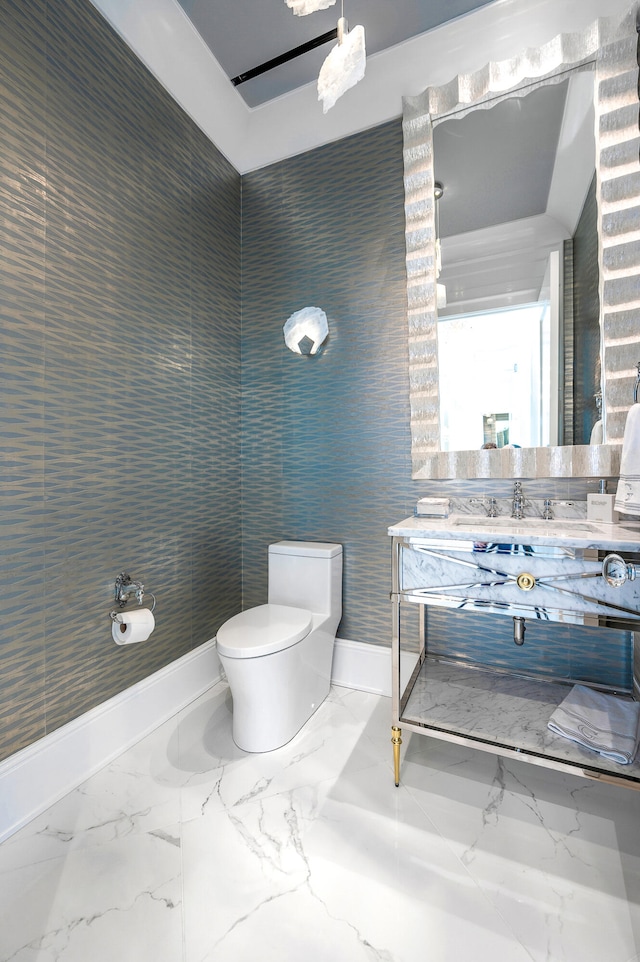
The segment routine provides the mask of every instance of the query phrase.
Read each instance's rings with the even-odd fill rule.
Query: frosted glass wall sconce
[[[314,355],[328,336],[328,324],[325,312],[316,307],[310,306],[302,309],[291,315],[283,326],[284,339],[288,348],[295,353],[303,355]]]

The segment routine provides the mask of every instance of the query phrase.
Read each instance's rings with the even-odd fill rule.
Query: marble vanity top
[[[640,551],[640,521],[623,521],[611,524],[576,518],[562,518],[547,520],[537,517],[525,518],[518,520],[503,516],[495,518],[465,514],[455,514],[443,519],[412,516],[389,527],[387,532],[391,536],[444,540],[504,543],[519,542],[533,545],[560,544],[569,547],[608,549],[612,551]]]

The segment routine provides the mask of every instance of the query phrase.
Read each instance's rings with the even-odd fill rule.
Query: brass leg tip
[[[391,741],[393,746],[394,768],[394,779],[396,787],[399,787],[400,773],[400,747],[402,743],[401,732],[400,728],[396,726],[392,726],[392,734]]]

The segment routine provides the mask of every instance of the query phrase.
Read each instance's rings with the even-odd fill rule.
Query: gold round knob
[[[531,574],[526,572],[522,572],[517,578],[517,584],[520,589],[527,591],[532,589],[535,587],[536,581],[535,577]]]

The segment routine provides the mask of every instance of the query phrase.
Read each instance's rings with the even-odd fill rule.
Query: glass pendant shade
[[[348,33],[344,33],[342,41],[334,46],[322,65],[318,79],[318,99],[322,101],[324,114],[328,111],[345,92],[356,84],[364,77],[366,64],[365,34],[363,25],[357,25]]]

